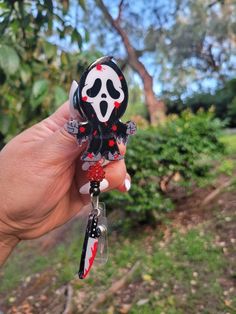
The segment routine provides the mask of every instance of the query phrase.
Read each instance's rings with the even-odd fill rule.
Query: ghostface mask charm
[[[81,279],[85,278],[90,270],[99,249],[104,250],[104,245],[99,244],[99,240],[104,238],[107,229],[104,221],[106,221],[104,204],[99,204],[100,184],[105,175],[102,165],[105,160],[114,161],[124,158],[120,153],[118,144],[122,142],[126,145],[129,135],[133,135],[136,131],[136,126],[134,122],[121,123],[120,119],[123,115],[127,107],[128,99],[128,90],[126,81],[124,75],[115,62],[112,61],[112,57],[102,57],[90,65],[82,75],[79,82],[73,81],[69,95],[71,118],[66,127],[68,132],[76,137],[79,144],[86,142],[88,143],[87,147],[81,158],[84,162],[89,162],[90,166],[88,170],[88,178],[90,182],[90,188],[91,204],[82,252],[79,273]],[[100,251],[100,256],[104,253]]]
[[[83,155],[81,160],[88,161],[98,161],[102,158],[109,160],[118,160],[123,158],[119,151],[117,141],[126,144],[128,136],[135,133],[136,127],[134,123],[130,121],[125,124],[119,120],[126,110],[128,101],[128,90],[125,78],[118,66],[112,61],[112,57],[102,57],[89,66],[87,70],[82,75],[78,85],[74,80],[71,87],[70,98],[70,103],[73,119],[69,122],[67,127],[68,131],[76,136],[80,144],[88,140],[88,145],[87,149]],[[80,123],[76,117],[80,118]]]

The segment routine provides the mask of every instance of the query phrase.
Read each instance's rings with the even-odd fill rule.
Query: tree
[[[160,55],[165,65],[162,69],[161,77],[162,81],[170,80],[172,87],[166,83],[166,90],[174,90],[173,86],[178,89],[186,91],[186,88],[192,80],[195,86],[194,90],[201,89],[205,86],[214,87],[218,85],[222,85],[229,79],[235,76],[235,69],[234,60],[236,53],[236,4],[235,0],[218,1],[208,1],[200,0],[196,1],[190,0],[180,0],[172,25],[166,32],[164,42],[160,43],[161,51]]]
[[[236,5],[235,0],[216,1],[192,0],[157,1],[153,0],[145,1],[122,1],[90,0],[90,6],[94,8],[89,13],[86,21],[90,22],[89,30],[96,35],[91,37],[91,42],[105,52],[113,53],[123,64],[127,64],[134,69],[140,65],[137,61],[141,62],[152,78],[154,89],[159,89],[161,94],[171,94],[175,96],[190,94],[199,89],[213,89],[235,75],[234,60],[235,56],[236,34],[235,22],[236,18]]]
[[[121,38],[127,53],[127,61],[134,71],[138,73],[142,80],[144,89],[145,101],[148,109],[149,115],[149,120],[152,124],[156,124],[163,121],[165,117],[165,106],[163,101],[157,99],[153,89],[153,77],[149,73],[145,66],[139,59],[138,54],[136,50],[132,44],[129,38],[128,34],[121,24],[123,3],[123,0],[119,4],[118,15],[116,19],[114,19],[107,8],[102,0],[95,0],[96,3],[102,11],[105,17],[113,28],[115,29]]]

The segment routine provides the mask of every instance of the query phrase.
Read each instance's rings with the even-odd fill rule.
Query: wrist
[[[7,232],[6,231],[6,226],[3,226],[3,224],[0,220],[0,266],[4,264],[8,257],[16,246],[20,241],[20,239],[16,236]]]

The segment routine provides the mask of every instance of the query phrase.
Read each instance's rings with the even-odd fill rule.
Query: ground
[[[25,242],[20,244],[0,273],[0,313],[41,313],[92,313],[88,308],[95,300],[94,313],[172,314],[236,314],[236,271],[235,267],[236,253],[236,187],[233,178],[236,171],[236,136],[224,136],[222,140],[227,144],[228,150],[227,156],[218,164],[215,173],[215,179],[202,187],[195,188],[192,194],[186,196],[180,189],[173,190],[172,195],[176,205],[175,210],[167,216],[165,220],[155,228],[144,226],[126,233],[114,229],[109,238],[109,259],[108,264],[94,267],[87,279],[81,281],[75,275],[78,268],[82,236],[80,230],[83,224],[81,219],[77,219],[71,222],[60,231],[55,231],[51,234],[41,239]],[[231,182],[223,187],[208,203],[202,204],[203,200],[226,182]]]

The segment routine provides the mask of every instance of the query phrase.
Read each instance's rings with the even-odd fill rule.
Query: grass
[[[214,247],[211,235],[203,233],[201,229],[191,229],[187,234],[174,233],[173,238],[169,244],[162,249],[158,244],[154,246],[153,255],[146,256],[144,269],[151,277],[153,281],[157,283],[157,288],[159,292],[158,296],[154,294],[148,297],[152,300],[148,306],[146,305],[141,309],[137,305],[133,308],[132,313],[196,313],[195,309],[202,301],[206,312],[213,313],[218,313],[213,311],[211,304],[207,305],[204,301],[206,298],[215,299],[215,305],[221,306],[215,297],[221,293],[221,288],[217,281],[222,273],[226,262],[219,248]]]
[[[50,261],[48,256],[44,256],[38,253],[35,248],[31,252],[31,246],[29,246],[27,242],[19,244],[17,250],[12,254],[11,258],[4,267],[0,275],[0,279],[1,283],[0,288],[0,293],[4,292],[9,291],[20,284],[22,277],[26,278],[31,275],[41,271],[50,266]]]
[[[115,278],[121,278],[125,273],[138,259],[142,263],[133,280],[135,287],[135,294],[131,300],[133,304],[130,314],[142,313],[195,314],[197,308],[204,307],[204,313],[223,313],[225,309],[218,297],[224,294],[218,280],[223,272],[226,262],[221,250],[215,246],[211,233],[207,232],[207,227],[199,226],[184,234],[172,229],[172,235],[169,242],[163,243],[161,234],[155,231],[131,232],[128,239],[122,234],[115,238],[111,238],[110,249],[110,257],[108,262],[105,266],[95,267],[86,281],[76,281],[74,285],[74,291],[84,289],[88,292],[88,301],[100,292],[105,290],[111,285]],[[48,268],[54,268],[57,276],[57,286],[63,285],[74,278],[79,263],[81,241],[78,241],[78,237],[72,236],[70,244],[65,243],[54,249],[45,257],[33,250],[29,260],[29,249],[26,244],[19,249],[21,255],[14,256],[4,269],[5,274],[1,284],[1,291],[9,291],[20,283],[20,279]],[[144,305],[137,305],[140,299],[149,299]]]
[[[100,313],[107,313],[107,308],[113,303],[116,310],[122,306],[122,302],[130,302],[132,306],[129,313],[134,314],[194,314],[198,313],[207,314],[220,314],[225,313],[236,314],[227,308],[222,300],[224,296],[220,280],[224,275],[224,271],[227,266],[227,260],[223,253],[222,249],[216,246],[214,240],[215,235],[206,223],[184,232],[174,229],[169,225],[171,236],[168,242],[164,242],[162,232],[158,230],[143,230],[142,228],[125,233],[110,237],[109,249],[110,257],[106,265],[94,267],[86,281],[74,281],[73,286],[75,292],[86,291],[85,305],[90,303],[91,299],[97,296],[98,292],[105,291],[116,280],[124,276],[127,271],[138,260],[141,264],[132,281],[133,287],[133,293],[128,301],[123,301],[116,296],[102,307]],[[61,286],[74,278],[78,269],[83,236],[79,234],[78,226],[75,224],[65,241],[45,254],[35,245],[30,242],[21,243],[15,251],[0,274],[0,293],[6,294],[10,297],[13,289],[22,284],[28,276],[51,269],[55,272],[57,286]],[[235,168],[235,161],[231,158],[236,152],[236,135],[222,135],[221,140],[226,144],[228,157],[221,161],[217,171],[231,176]],[[222,219],[220,210],[216,215],[217,219]],[[232,299],[232,305],[236,306],[236,299]],[[126,295],[130,293],[123,291]]]
[[[226,147],[226,150],[229,155],[236,154],[236,134],[229,134],[223,133],[225,134],[222,134],[221,138],[220,138],[223,144],[224,143]]]

